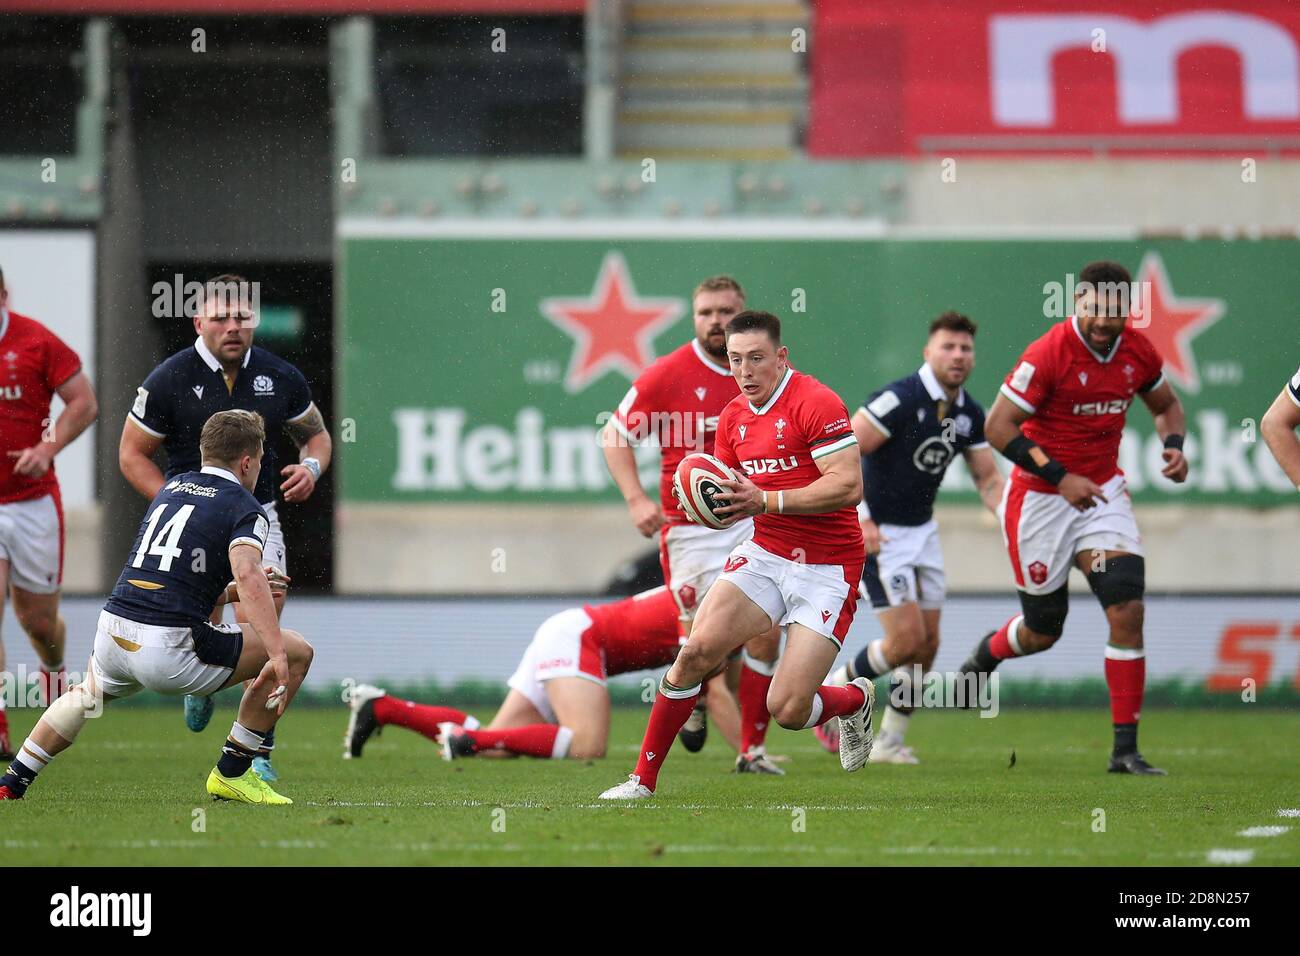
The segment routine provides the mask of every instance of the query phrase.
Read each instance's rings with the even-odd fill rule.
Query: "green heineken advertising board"
[[[405,236],[345,223],[340,240],[340,418],[355,421],[357,452],[341,457],[343,498],[375,502],[537,502],[617,501],[595,435],[639,369],[692,336],[689,294],[701,277],[727,272],[745,285],[749,305],[780,314],[792,363],[834,387],[853,411],[871,390],[918,368],[928,322],[941,311],[957,308],[978,322],[977,365],[967,390],[987,408],[1024,347],[1069,311],[1071,278],[1090,260],[1111,257],[1128,265],[1146,299],[1146,331],[1165,357],[1167,374],[1187,408],[1192,479],[1182,488],[1160,478],[1160,448],[1149,412],[1138,403],[1130,410],[1121,463],[1136,501],[1278,505],[1296,494],[1259,439],[1256,423],[1300,362],[1300,244],[1282,240],[1248,241],[932,241],[837,237],[750,239],[741,234],[693,235],[683,225],[680,238],[441,235],[417,227]],[[977,501],[960,469],[944,487],[945,501]],[[641,460],[652,475],[654,450],[645,449]]]

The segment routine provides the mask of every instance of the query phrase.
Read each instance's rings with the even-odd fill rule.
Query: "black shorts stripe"
[[[244,639],[242,629],[235,625],[214,625],[208,621],[190,628],[196,657],[204,664],[234,669],[241,655]]]
[[[879,566],[875,555],[868,555],[864,567],[862,580],[873,608],[878,609],[891,607],[879,575]]]

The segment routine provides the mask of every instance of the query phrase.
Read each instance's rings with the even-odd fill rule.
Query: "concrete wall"
[[[955,181],[944,181],[941,155],[908,163],[906,178],[905,225],[930,231],[950,229],[973,235],[993,230],[1070,232],[1110,228],[1183,234],[1188,230],[1220,230],[1297,233],[1300,204],[1300,161],[1245,155],[1206,159],[1065,159],[1021,161],[956,157]],[[1254,182],[1243,182],[1243,160],[1255,159]]]
[[[633,530],[621,506],[566,507],[396,506],[350,504],[337,509],[337,588],[340,593],[589,593],[601,590],[619,563],[653,546]],[[1148,586],[1154,591],[1265,591],[1300,594],[1300,558],[1293,543],[1300,538],[1300,504],[1293,508],[1265,510],[1152,506],[1137,509],[1148,557]],[[996,591],[1012,588],[1011,569],[993,516],[980,508],[948,506],[938,510],[950,589],[954,591]],[[1086,590],[1082,576],[1074,575],[1073,585]]]

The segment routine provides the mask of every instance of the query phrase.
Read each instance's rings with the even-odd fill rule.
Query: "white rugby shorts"
[[[727,559],[720,579],[728,581],[740,588],[751,600],[766,612],[774,625],[801,624],[841,647],[854,617],[862,568],[862,562],[848,565],[801,563],[769,552],[750,540],[739,545]]]
[[[10,562],[10,582],[20,589],[38,594],[58,593],[61,585],[64,538],[64,525],[61,504],[54,494],[48,494],[43,497],[15,502],[0,503],[0,559]]]
[[[723,566],[734,549],[753,536],[753,520],[747,518],[726,529],[714,529],[695,524],[665,525],[660,533],[660,557],[665,583],[677,604],[681,621],[691,621],[707,591],[722,572]]]
[[[1077,554],[1092,551],[1119,551],[1145,556],[1123,474],[1117,474],[1101,486],[1107,501],[1085,511],[1076,510],[1059,494],[1028,490],[1019,482],[1007,481],[998,514],[1017,586],[1023,592],[1036,595],[1051,593],[1065,584]]]
[[[867,556],[862,579],[862,593],[877,611],[915,602],[923,609],[941,609],[946,593],[946,580],[937,522],[932,519],[924,524],[913,526],[890,524],[878,524],[882,540],[879,554]]]
[[[145,688],[169,696],[186,695],[208,696],[221,688],[231,678],[243,647],[243,633],[238,625],[207,623],[178,627],[137,623],[105,610],[100,613],[91,662],[96,683],[103,692],[114,697],[128,697]]]

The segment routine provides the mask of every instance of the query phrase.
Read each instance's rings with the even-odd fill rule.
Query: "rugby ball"
[[[724,522],[731,516],[717,517],[714,512],[716,508],[725,507],[724,503],[716,500],[716,495],[726,491],[718,482],[723,479],[735,480],[735,475],[729,467],[714,456],[702,453],[693,453],[684,457],[675,470],[673,478],[674,493],[684,513],[694,523],[716,529],[722,529],[727,526]]]

